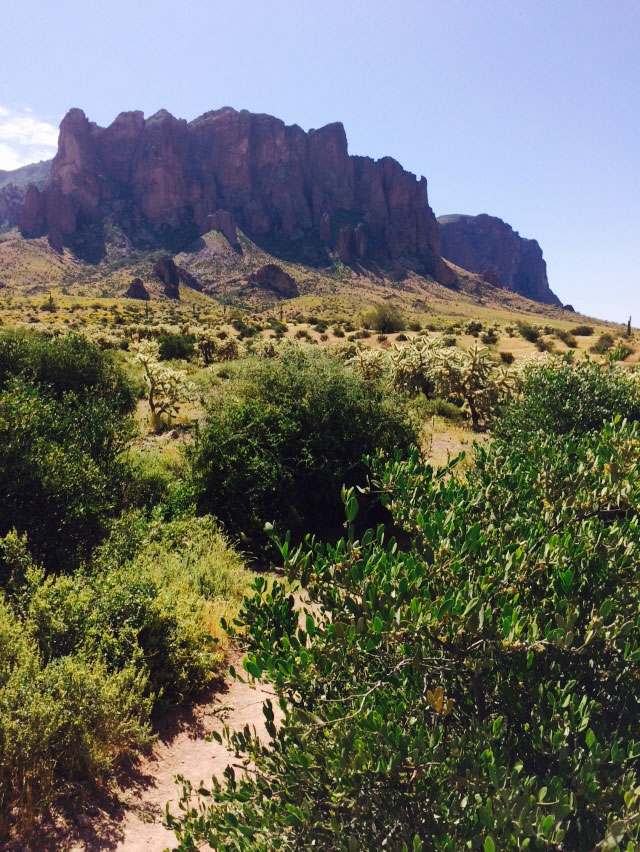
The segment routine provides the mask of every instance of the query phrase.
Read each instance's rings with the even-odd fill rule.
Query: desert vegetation
[[[292,544],[288,535],[272,534],[291,583],[298,583],[307,604],[301,618],[285,583],[267,584],[259,577],[230,630],[246,631],[245,677],[271,680],[284,718],[276,727],[271,703],[263,710],[274,742],[266,749],[246,730],[226,735],[251,771],[228,774],[204,792],[183,781],[182,816],[167,818],[185,851],[207,843],[211,848],[268,849],[595,849],[636,848],[640,832],[638,794],[640,751],[636,723],[640,699],[637,583],[639,447],[637,379],[611,364],[555,362],[529,367],[505,408],[492,442],[474,450],[470,467],[453,458],[445,468],[433,469],[418,454],[368,457],[369,494],[377,494],[394,521],[356,532],[361,495],[353,488],[342,490],[346,532],[338,541]]]
[[[532,335],[482,323],[414,330],[377,337],[336,315],[326,323],[313,314],[300,321],[149,321],[135,311],[121,321],[53,334],[24,329],[0,331],[0,502],[0,657],[0,830],[4,837],[32,831],[38,818],[65,790],[108,788],[116,769],[152,746],[157,716],[202,689],[222,669],[229,641],[245,650],[243,677],[272,683],[283,721],[267,702],[265,715],[272,745],[260,744],[248,729],[227,736],[250,771],[228,775],[200,788],[184,780],[180,812],[166,816],[181,848],[296,849],[613,848],[638,841],[638,669],[636,585],[640,384],[616,342],[602,357],[574,351],[566,334],[535,327],[536,341],[554,336],[566,345],[562,353],[508,359],[497,347]],[[452,442],[437,456],[432,441],[445,432]],[[320,338],[339,327],[330,347]]]

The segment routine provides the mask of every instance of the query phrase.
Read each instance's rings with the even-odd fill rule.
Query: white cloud
[[[36,117],[30,109],[25,109],[21,111],[12,110],[0,105],[0,170],[11,170],[41,160],[50,158],[55,154],[57,147],[58,129],[53,125]]]

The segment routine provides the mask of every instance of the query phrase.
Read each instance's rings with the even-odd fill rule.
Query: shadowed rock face
[[[179,286],[180,278],[178,269],[172,258],[167,256],[159,259],[153,266],[153,273],[164,284],[164,293],[168,298],[179,299]]]
[[[247,283],[252,284],[265,289],[269,289],[282,298],[294,298],[299,295],[299,291],[295,279],[276,264],[267,264],[247,277]]]
[[[89,121],[80,109],[72,109],[61,123],[58,151],[43,189],[28,188],[19,220],[22,233],[28,237],[47,235],[54,246],[68,245],[84,258],[97,261],[104,253],[104,224],[117,224],[136,246],[180,251],[212,227],[221,230],[233,243],[236,226],[259,244],[282,256],[311,263],[322,263],[336,250],[346,262],[370,262],[403,267],[405,257],[433,274],[439,255],[439,228],[427,201],[426,179],[419,180],[388,156],[378,161],[348,154],[345,131],[339,122],[308,132],[272,117],[226,108],[206,114],[188,124],[163,110],[146,120],[141,112],[122,113],[105,129]]]
[[[561,302],[549,287],[546,268],[541,249],[537,241],[523,238],[506,223],[498,218],[483,214],[477,216],[453,215],[438,217],[442,238],[442,255],[459,266],[483,276],[487,281],[539,302],[560,306]]]
[[[150,295],[143,282],[140,278],[134,278],[131,282],[127,290],[124,294],[124,297],[133,299],[149,301],[150,299]]]

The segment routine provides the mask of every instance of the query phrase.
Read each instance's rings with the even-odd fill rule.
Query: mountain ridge
[[[440,260],[439,227],[428,202],[426,178],[417,178],[389,156],[378,160],[349,154],[344,127],[337,122],[307,132],[271,116],[223,107],[186,122],[161,109],[146,120],[141,112],[122,113],[105,129],[90,121],[81,110],[71,109],[61,123],[59,146],[45,186],[28,188],[20,217],[20,230],[25,237],[47,236],[54,247],[70,246],[82,258],[95,262],[105,255],[105,227],[115,222],[136,246],[180,251],[212,227],[209,218],[230,215],[239,228],[276,254],[301,258],[313,265],[327,264],[336,255],[345,264],[379,264],[400,274],[405,269],[419,270],[446,284],[452,282],[448,268]]]

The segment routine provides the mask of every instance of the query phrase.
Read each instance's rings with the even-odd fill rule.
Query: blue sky
[[[82,107],[92,120],[107,124],[122,110],[141,109],[148,115],[162,107],[187,120],[224,105],[270,113],[307,129],[340,119],[345,124],[351,153],[394,156],[407,168],[428,178],[430,202],[437,214],[485,212],[506,219],[521,235],[538,239],[547,261],[550,283],[562,300],[591,315],[625,322],[630,312],[640,326],[640,4],[639,0],[343,0],[287,0],[219,2],[215,0],[56,0],[2,0],[0,7],[0,170],[47,156],[55,148],[56,126],[70,106]]]

